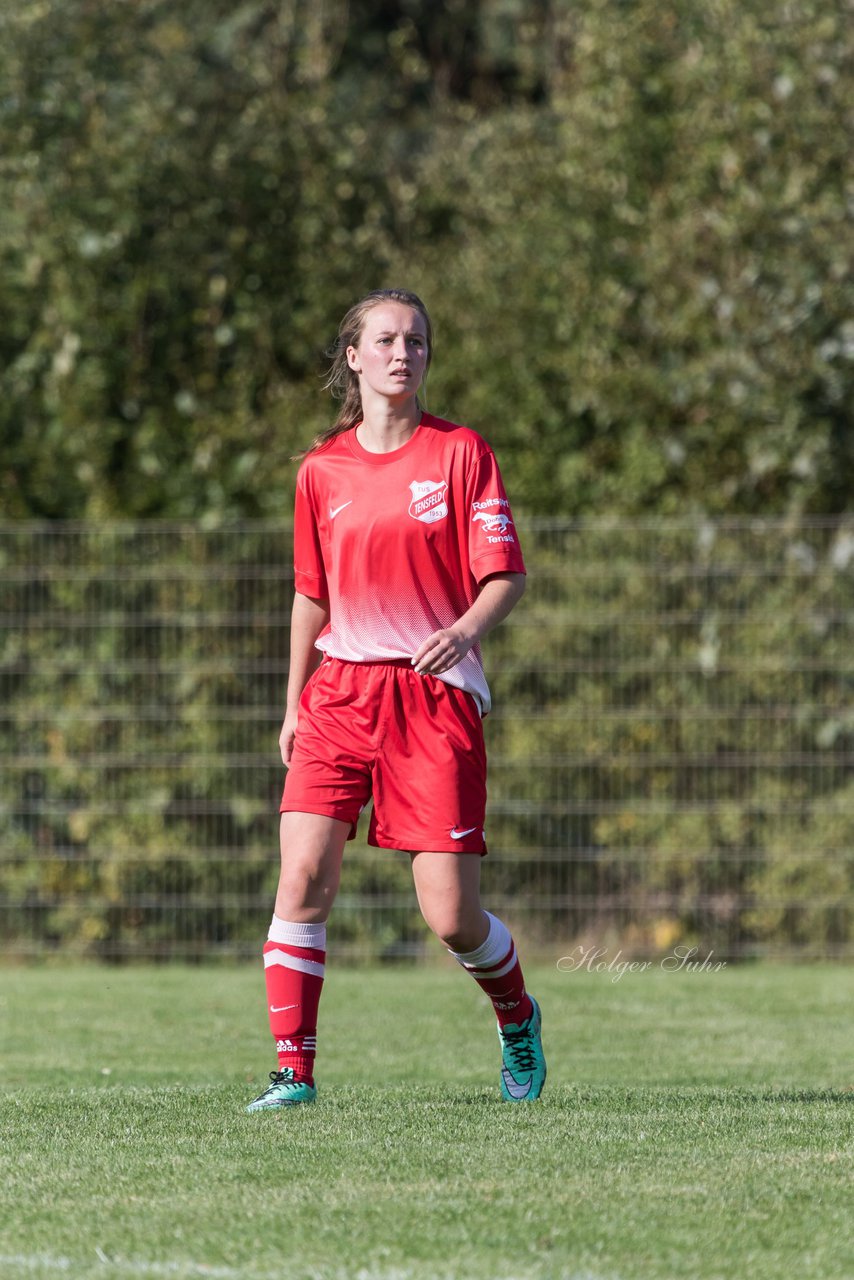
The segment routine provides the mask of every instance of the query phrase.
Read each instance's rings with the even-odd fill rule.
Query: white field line
[[[75,1277],[109,1276],[180,1277],[192,1280],[281,1280],[288,1268],[261,1272],[256,1270],[178,1260],[164,1262],[109,1257],[100,1247],[96,1247],[91,1262],[76,1260],[65,1256],[42,1253],[0,1255],[0,1269],[15,1268],[22,1273],[40,1272]],[[432,1280],[471,1280],[464,1273],[438,1272],[426,1265],[415,1270],[403,1268],[376,1270],[364,1268],[355,1273],[348,1268],[334,1271],[300,1267],[299,1280],[422,1280],[428,1274]],[[560,1280],[619,1280],[618,1276],[568,1271],[561,1274]],[[492,1280],[531,1280],[529,1275],[495,1275]]]

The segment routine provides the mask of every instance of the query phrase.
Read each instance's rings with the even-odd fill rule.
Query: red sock
[[[326,932],[326,924],[300,924],[283,921],[274,915],[266,943],[263,948],[268,1010],[271,1030],[275,1040],[279,1069],[292,1068],[297,1078],[313,1084],[318,1008],[324,979]]]
[[[512,937],[503,922],[486,912],[490,925],[489,932],[482,946],[469,953],[450,952],[471,975],[491,1000],[499,1025],[503,1027],[511,1023],[520,1024],[530,1017],[533,1007],[525,988],[523,975]]]

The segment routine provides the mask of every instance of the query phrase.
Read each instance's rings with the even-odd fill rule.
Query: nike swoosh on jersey
[[[451,829],[450,834],[451,838],[457,840],[461,839],[477,830],[477,826],[460,831],[455,828]]]
[[[522,1086],[512,1075],[507,1068],[503,1068],[502,1073],[505,1085],[511,1096],[515,1099],[524,1099],[529,1093],[532,1086],[532,1079]]]
[[[349,500],[338,507],[334,509],[330,507],[329,512],[329,516],[330,520],[334,520],[337,515],[344,509],[351,504],[353,500]]]

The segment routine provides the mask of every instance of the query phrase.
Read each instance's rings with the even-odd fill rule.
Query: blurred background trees
[[[769,7],[756,0],[661,3],[656,0],[449,0],[445,4],[278,0],[107,3],[103,0],[1,0],[0,193],[0,512],[7,517],[171,516],[215,523],[238,516],[288,515],[295,469],[291,459],[333,411],[320,385],[324,356],[343,310],[367,289],[398,282],[422,294],[437,323],[437,355],[427,394],[431,410],[479,428],[496,446],[518,506],[533,514],[826,514],[846,508],[854,458],[854,314],[851,284],[851,10],[842,0],[801,0]]]
[[[269,816],[282,778],[275,745],[286,670],[292,459],[334,412],[320,382],[340,315],[364,291],[395,283],[417,290],[429,306],[438,336],[427,407],[478,429],[496,446],[525,534],[532,594],[489,642],[497,711],[490,718],[492,888],[523,928],[573,939],[594,926],[640,950],[701,941],[737,956],[789,948],[848,955],[854,942],[850,631],[854,535],[847,519],[854,468],[851,112],[854,39],[850,0],[576,0],[275,0],[0,0],[0,616],[0,887],[7,937],[33,955],[46,946],[105,956],[244,953],[276,880]],[[391,873],[363,850],[349,861],[339,928],[356,951],[408,955],[423,943],[406,876],[393,872],[401,897],[377,925]]]

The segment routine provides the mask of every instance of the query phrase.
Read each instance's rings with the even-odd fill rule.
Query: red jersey
[[[525,573],[521,550],[495,456],[486,441],[467,428],[424,414],[413,436],[400,449],[384,454],[370,453],[359,444],[353,427],[305,457],[298,475],[295,509],[295,587],[303,596],[329,600],[330,624],[318,638],[317,647],[332,657],[355,662],[409,659],[428,635],[454,624],[476,600],[479,584],[492,573]],[[437,677],[472,694],[485,715],[491,706],[478,645],[474,646],[457,666]]]

